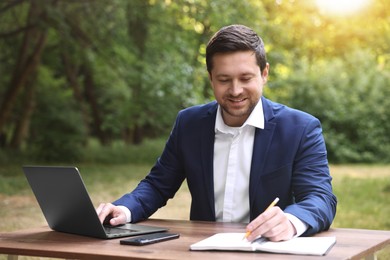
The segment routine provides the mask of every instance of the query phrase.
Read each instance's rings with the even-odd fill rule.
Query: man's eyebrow
[[[241,76],[255,76],[256,74],[257,73],[248,72],[247,73],[243,73],[239,75]]]
[[[220,77],[232,77],[230,75],[226,74],[218,74],[216,75],[214,76],[219,78]]]
[[[242,76],[254,76],[257,74],[255,73],[250,72],[246,72],[238,75],[241,77]],[[232,77],[231,75],[222,73],[220,74],[215,75],[215,77]]]

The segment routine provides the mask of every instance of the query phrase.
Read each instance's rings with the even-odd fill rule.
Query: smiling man
[[[311,235],[329,228],[335,216],[337,202],[332,190],[325,145],[319,120],[308,114],[271,101],[262,96],[263,88],[267,81],[269,69],[262,39],[251,29],[242,25],[232,25],[220,29],[208,43],[206,51],[206,62],[210,80],[216,101],[203,105],[191,107],[180,111],[162,154],[149,173],[132,192],[126,194],[113,203],[102,203],[97,209],[101,221],[116,225],[128,222],[137,222],[147,218],[174,196],[185,178],[192,196],[190,219],[194,220],[248,223],[247,230],[250,234],[247,239],[251,241],[261,235],[273,241],[287,240],[299,235]],[[266,210],[268,206],[277,196],[280,200],[276,206]]]
[[[240,51],[229,54],[222,54],[216,53],[211,62],[215,64],[210,71],[209,76],[215,97],[221,109],[222,116],[225,124],[229,126],[236,127],[242,126],[256,106],[262,94],[263,85],[267,82],[269,64],[261,72],[256,62],[255,54],[251,51]]]

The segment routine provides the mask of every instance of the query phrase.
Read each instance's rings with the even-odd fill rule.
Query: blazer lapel
[[[212,209],[213,218],[215,219],[215,209],[214,194],[213,171],[214,144],[215,136],[215,123],[217,108],[217,103],[215,103],[215,106],[208,110],[207,114],[205,116],[202,121],[201,130],[201,159],[202,167],[203,171],[202,171],[204,183],[205,191],[209,199],[208,201],[210,209]]]
[[[262,98],[263,106],[265,121],[265,125],[264,129],[256,129],[255,132],[253,151],[252,158],[250,177],[249,196],[250,203],[250,207],[252,210],[255,206],[255,194],[258,194],[258,189],[261,175],[263,171],[266,160],[267,154],[269,149],[276,125],[276,124],[269,121],[274,117],[271,105],[267,101],[265,98]]]

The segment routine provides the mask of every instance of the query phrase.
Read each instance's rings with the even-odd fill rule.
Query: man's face
[[[262,74],[260,68],[257,64],[255,54],[253,51],[237,51],[239,52],[227,53],[218,53],[212,58],[213,66],[209,76],[216,100],[220,105],[222,109],[222,114],[225,124],[236,127],[237,126],[241,126],[246,120],[258,102],[262,94],[263,87],[267,80],[269,67],[268,63]]]

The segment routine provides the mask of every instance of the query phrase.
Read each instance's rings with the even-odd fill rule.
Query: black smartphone
[[[120,240],[120,244],[125,245],[135,245],[139,246],[144,245],[155,243],[168,240],[179,238],[180,235],[176,233],[152,233],[154,234],[149,234]]]

